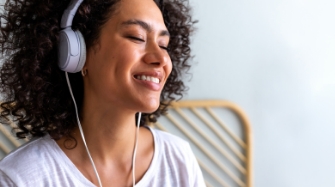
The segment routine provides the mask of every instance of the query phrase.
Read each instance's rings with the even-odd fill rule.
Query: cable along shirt
[[[43,137],[31,141],[18,148],[5,157],[0,162],[0,186],[3,187],[67,187],[95,187],[76,167],[60,148],[52,138],[48,134]],[[204,180],[201,171],[194,155],[188,143],[180,138],[165,132],[149,128],[153,134],[155,150],[153,158],[149,167],[143,177],[136,185],[136,187],[205,187]]]

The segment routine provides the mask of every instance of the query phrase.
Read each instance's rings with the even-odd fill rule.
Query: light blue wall
[[[255,187],[335,187],[335,10],[335,1],[329,0],[261,0],[245,1],[209,0],[191,0],[194,10],[195,17],[199,20],[197,33],[194,38],[193,48],[197,64],[192,67],[193,79],[188,84],[190,88],[189,93],[186,99],[225,99],[235,102],[244,108],[252,121],[254,136],[254,157]]]

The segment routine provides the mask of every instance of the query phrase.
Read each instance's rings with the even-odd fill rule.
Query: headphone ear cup
[[[79,31],[74,31],[70,28],[64,28],[66,29],[60,31],[59,38],[58,60],[58,64],[60,69],[67,72],[74,73],[78,72],[81,70],[85,63],[86,59],[86,47],[83,36],[82,35]]]
[[[61,70],[66,71],[67,71],[69,63],[70,57],[69,41],[69,37],[66,31],[67,30],[61,30],[59,34],[58,54],[58,65]]]
[[[84,38],[82,34],[78,29],[76,32],[75,30],[75,33],[78,39],[79,43],[79,60],[78,65],[75,71],[77,72],[81,71],[85,64],[86,60],[86,46]]]

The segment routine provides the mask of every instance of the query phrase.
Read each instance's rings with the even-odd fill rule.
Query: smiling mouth
[[[160,83],[160,80],[158,78],[150,76],[142,75],[136,75],[135,78],[139,80],[148,81],[149,82]]]

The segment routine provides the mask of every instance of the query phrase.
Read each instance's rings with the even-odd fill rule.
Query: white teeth
[[[159,79],[157,78],[152,77],[152,79],[151,77],[152,82],[157,83],[159,83]]]
[[[150,81],[155,83],[159,83],[159,79],[154,77],[142,75],[139,75],[135,77],[140,80]]]

